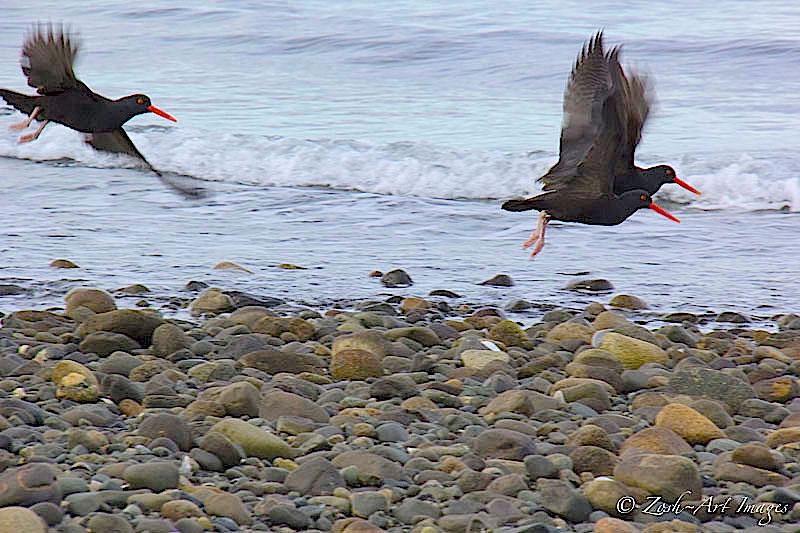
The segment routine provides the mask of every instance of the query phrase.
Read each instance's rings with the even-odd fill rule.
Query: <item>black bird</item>
[[[140,160],[161,178],[161,173],[148,162],[131,141],[122,126],[133,117],[140,114],[151,112],[177,123],[175,118],[151,104],[149,97],[143,94],[136,94],[113,100],[95,93],[76,77],[73,71],[73,64],[79,50],[79,44],[73,36],[66,33],[63,28],[55,28],[49,24],[45,27],[37,24],[24,40],[20,64],[30,86],[36,89],[38,96],[26,95],[5,89],[0,89],[0,96],[9,104],[29,116],[25,121],[12,125],[11,129],[22,130],[28,127],[34,119],[43,121],[36,131],[21,136],[20,143],[36,140],[48,122],[53,121],[87,134],[87,141],[98,150],[128,154]]]
[[[651,193],[641,185],[637,188],[615,192],[615,182],[618,175],[631,176],[630,182],[636,187],[640,176],[633,172],[633,153],[639,141],[648,107],[644,93],[645,85],[642,78],[632,76],[630,82],[625,76],[618,59],[620,48],[616,47],[606,54],[603,48],[603,32],[598,32],[583,48],[574,66],[565,92],[563,105],[564,117],[561,134],[559,160],[539,181],[544,184],[542,194],[523,200],[509,200],[502,205],[503,210],[514,211],[537,210],[541,212],[536,230],[524,244],[524,249],[534,245],[531,257],[539,253],[544,245],[546,226],[550,219],[596,225],[617,225],[642,208],[648,207],[675,221],[679,220],[652,202]]]

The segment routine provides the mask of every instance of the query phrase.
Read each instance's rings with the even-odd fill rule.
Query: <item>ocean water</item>
[[[776,1],[662,4],[594,2],[588,11],[583,2],[462,2],[457,5],[418,1],[197,2],[194,7],[174,7],[173,2],[69,1],[4,4],[0,9],[0,86],[30,93],[17,63],[24,33],[35,18],[70,24],[83,38],[75,73],[94,90],[113,99],[140,91],[180,121],[176,125],[153,115],[135,117],[125,129],[153,166],[207,189],[207,199],[184,200],[129,158],[92,151],[77,132],[51,124],[34,143],[19,145],[8,125],[21,119],[19,112],[0,107],[0,283],[15,283],[31,290],[25,295],[0,297],[0,311],[60,305],[67,290],[81,284],[113,289],[137,282],[150,286],[153,305],[163,304],[190,280],[287,299],[291,304],[315,306],[394,294],[423,296],[433,289],[453,289],[466,303],[502,305],[518,297],[542,305],[516,318],[530,320],[549,305],[580,306],[610,297],[563,290],[574,279],[604,277],[619,291],[642,296],[655,312],[737,310],[760,320],[800,309],[800,152],[800,5]],[[536,224],[536,213],[504,213],[502,200],[538,192],[535,180],[557,160],[562,97],[568,73],[584,41],[602,27],[608,46],[623,43],[623,63],[652,77],[657,98],[636,157],[641,166],[669,162],[681,177],[704,192],[699,198],[674,185],[664,187],[655,199],[682,220],[679,225],[645,209],[615,228],[552,223],[545,250],[532,262],[520,246]],[[410,289],[385,289],[369,272],[403,267],[416,282]],[[497,273],[510,274],[516,285],[506,289],[477,285]],[[233,261],[253,272],[248,274],[211,270],[219,261]],[[75,261],[81,270],[57,270],[47,265],[61,256]],[[304,270],[281,270],[282,262],[305,266]]]

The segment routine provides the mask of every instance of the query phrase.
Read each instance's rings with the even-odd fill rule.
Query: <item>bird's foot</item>
[[[8,127],[12,130],[16,131],[20,131],[26,129],[36,117],[39,111],[39,107],[37,105],[34,109],[30,116],[25,120],[21,122],[12,124]]]
[[[39,136],[45,127],[48,123],[48,121],[44,121],[35,132],[22,135],[19,139],[18,143],[21,144],[30,142],[36,140]]]
[[[531,253],[530,259],[533,259],[543,248],[545,244],[545,236],[548,219],[547,215],[543,211],[539,219],[539,223],[536,231],[537,239],[534,247]]]
[[[535,231],[531,235],[523,244],[523,249],[526,249],[535,244],[541,239],[543,238],[544,230],[547,220],[547,214],[543,211],[539,216],[537,226]]]

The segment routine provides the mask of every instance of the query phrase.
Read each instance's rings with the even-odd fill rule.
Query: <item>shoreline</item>
[[[174,296],[177,307],[189,300],[190,318],[167,318],[131,303],[148,295],[132,284],[121,298],[99,289],[81,288],[68,292],[61,312],[17,310],[3,315],[0,330],[0,482],[0,525],[11,513],[43,531],[39,516],[59,531],[80,532],[118,527],[123,531],[301,531],[453,533],[483,528],[487,531],[657,531],[655,522],[677,520],[685,531],[771,531],[791,531],[800,516],[800,318],[788,314],[776,318],[771,331],[736,321],[747,317],[627,312],[596,302],[580,310],[538,307],[526,328],[507,318],[517,314],[492,306],[464,305],[443,291],[431,297],[392,296],[324,309],[288,309],[277,302],[200,285]],[[642,306],[638,298],[617,296],[626,307]]]

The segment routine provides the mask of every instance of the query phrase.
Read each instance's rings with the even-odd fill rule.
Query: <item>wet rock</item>
[[[123,473],[124,479],[128,482],[132,489],[145,488],[149,489],[155,492],[160,492],[164,490],[177,488],[179,480],[179,470],[176,463],[164,461],[154,461],[148,463],[131,465],[126,468]]]
[[[620,455],[631,449],[637,449],[656,454],[675,455],[691,454],[693,450],[679,435],[670,429],[661,427],[653,427],[644,429],[630,436],[622,445],[620,449]]]
[[[219,289],[214,287],[203,290],[191,303],[189,308],[192,315],[197,316],[204,314],[218,314],[234,310],[235,306],[233,300],[226,294]]]
[[[107,513],[99,513],[92,516],[89,520],[88,525],[91,531],[99,532],[128,533],[134,533],[134,529],[123,516]]]
[[[31,510],[24,507],[16,506],[0,509],[0,531],[4,533],[47,533],[47,526],[43,520],[35,513]]]
[[[613,354],[616,358],[620,360],[625,369],[637,369],[647,363],[665,364],[668,360],[668,356],[659,346],[614,332],[602,331],[594,335],[592,342],[595,347],[603,349]]]
[[[264,349],[248,353],[242,356],[239,360],[245,366],[257,369],[268,374],[274,374],[285,372],[296,374],[304,372],[316,372],[325,367],[324,362],[318,357],[313,354],[285,352],[271,348]]]
[[[784,486],[791,482],[789,478],[778,473],[748,465],[735,463],[726,461],[719,461],[714,466],[714,477],[718,480],[722,481],[739,482],[746,483],[755,487],[762,487],[770,485],[778,487]]]
[[[481,432],[475,440],[473,445],[473,449],[476,454],[483,458],[503,459],[519,461],[523,460],[527,455],[535,454],[536,450],[534,442],[530,437],[517,431],[501,429],[489,429]]]
[[[392,345],[384,335],[377,331],[368,330],[366,331],[361,331],[346,335],[339,336],[334,339],[332,346],[332,351],[334,354],[339,351],[349,349],[365,350],[373,354],[382,359],[392,351]]]
[[[267,420],[276,420],[282,416],[298,416],[310,419],[316,422],[325,423],[329,421],[330,417],[324,409],[310,400],[301,396],[279,390],[271,390],[264,395],[259,406],[259,416]]]
[[[618,460],[614,454],[605,449],[595,446],[578,446],[569,456],[573,463],[573,471],[577,473],[586,472],[590,472],[596,476],[603,476],[612,475]]]
[[[620,308],[632,310],[641,310],[649,308],[648,304],[642,299],[635,296],[624,294],[620,294],[613,297],[609,303],[610,306]]]
[[[536,484],[537,490],[541,497],[541,504],[545,509],[566,519],[572,522],[583,522],[587,520],[589,515],[592,511],[591,505],[585,496],[572,487],[570,483],[565,481],[546,479],[538,479]]]
[[[515,285],[511,277],[505,274],[497,274],[491,278],[484,281],[479,284],[484,285],[504,287],[509,287]]]
[[[392,288],[401,287],[407,287],[413,285],[413,282],[410,276],[402,269],[395,269],[386,273],[381,276],[381,282],[384,286]]]
[[[154,330],[163,323],[163,319],[152,313],[138,310],[122,309],[98,314],[89,318],[80,325],[77,331],[77,335],[82,338],[99,331],[105,331],[123,334],[133,339],[143,346],[150,346]]]
[[[333,458],[331,462],[336,467],[340,469],[350,466],[356,466],[358,470],[358,475],[362,483],[372,480],[377,481],[389,479],[396,480],[407,480],[408,476],[400,464],[375,454],[359,451],[349,451],[340,454]]]
[[[304,342],[312,338],[315,332],[315,327],[309,322],[303,319],[294,317],[279,317],[265,316],[256,322],[253,327],[254,333],[261,333],[275,337],[279,337],[284,333],[292,333],[299,341]]]
[[[261,403],[261,398],[259,390],[250,382],[243,381],[228,385],[218,390],[217,400],[225,409],[226,414],[235,417],[245,416],[254,417],[259,416],[259,406]]]
[[[104,357],[118,351],[123,352],[127,352],[141,348],[140,344],[126,335],[112,332],[100,331],[88,335],[79,345],[80,350],[85,353],[94,353],[101,357]]]
[[[441,515],[441,510],[434,503],[416,498],[407,498],[398,505],[393,508],[392,513],[398,520],[405,524],[413,524],[417,522],[420,517],[439,518]]]
[[[193,438],[192,429],[184,419],[177,415],[169,413],[157,413],[146,416],[140,425],[137,433],[142,436],[152,439],[163,437],[169,438],[183,451],[188,451],[192,448]]]
[[[604,292],[613,290],[614,288],[613,284],[609,281],[605,279],[581,279],[569,283],[565,288],[568,290],[595,292]]]
[[[670,392],[698,397],[704,397],[720,401],[728,407],[731,412],[737,412],[744,401],[755,397],[755,392],[749,384],[738,378],[720,371],[704,368],[688,368],[674,373],[670,378],[666,388]]]
[[[771,448],[777,448],[785,444],[800,442],[800,427],[792,427],[788,428],[778,429],[768,434],[766,438],[766,444]]]
[[[411,378],[406,375],[398,375],[396,374],[376,379],[370,386],[370,395],[379,400],[386,400],[394,398],[406,399],[416,395],[418,391],[416,383]]]
[[[502,351],[483,349],[485,350],[469,349],[462,352],[460,356],[463,364],[466,368],[471,368],[477,370],[481,370],[494,363],[507,363],[511,360],[507,352]]]
[[[227,418],[216,423],[209,431],[215,431],[223,434],[233,442],[240,445],[247,455],[271,460],[280,457],[292,458],[296,455],[293,449],[279,437],[262,429],[242,420],[233,418]]]
[[[225,468],[230,468],[239,464],[247,456],[241,446],[231,441],[228,437],[221,433],[213,431],[208,431],[200,441],[199,447],[204,450],[215,455],[222,463]]]
[[[335,351],[331,358],[330,369],[331,375],[334,379],[341,380],[364,380],[371,377],[381,377],[384,371],[380,358],[373,353],[364,350],[356,349],[345,349]]]
[[[0,507],[17,505],[27,507],[40,502],[51,502],[55,504],[60,504],[62,495],[54,470],[49,466],[38,462],[19,467],[11,468],[0,474]]]
[[[766,401],[785,403],[800,395],[800,388],[796,379],[790,376],[781,376],[776,378],[761,380],[754,384],[753,388],[758,398],[762,399]]]
[[[165,357],[185,348],[189,348],[194,340],[186,335],[181,328],[173,324],[166,323],[157,327],[153,333],[152,346],[152,350],[155,355]]]
[[[558,344],[570,341],[579,341],[587,344],[591,342],[593,331],[591,327],[577,322],[565,322],[557,325],[548,332],[545,338],[546,341],[554,344]]]
[[[624,454],[614,470],[614,478],[619,481],[631,487],[637,487],[652,495],[660,495],[666,502],[675,502],[686,490],[690,494],[683,496],[687,500],[700,500],[702,493],[702,483],[698,469],[693,461],[684,457],[673,455],[643,454]]]
[[[560,409],[566,406],[563,402],[536,391],[524,390],[510,390],[502,393],[489,402],[482,410],[482,414],[495,414],[507,412],[517,413],[526,416],[530,416],[540,411],[548,409]]]
[[[731,323],[745,323],[750,322],[748,318],[741,314],[736,312],[727,311],[719,314],[716,318],[716,322]]]
[[[75,268],[81,268],[73,262],[67,259],[57,259],[48,264],[49,266],[55,268],[62,268],[66,269]]]
[[[133,369],[141,365],[144,361],[130,354],[123,352],[114,352],[102,360],[96,369],[105,374],[117,374],[128,377]]]
[[[627,516],[619,511],[618,505],[622,498],[631,498],[631,491],[627,486],[620,482],[610,478],[597,478],[586,483],[582,486],[582,490],[592,507],[606,512],[613,516]]]
[[[690,444],[705,444],[714,439],[726,437],[721,429],[707,418],[690,407],[681,404],[673,403],[665,406],[659,411],[655,421],[656,426],[670,429],[680,436]]]
[[[330,494],[338,487],[346,487],[345,482],[338,470],[330,461],[322,457],[315,457],[304,462],[296,469],[291,471],[284,482],[285,486],[290,490],[296,491],[303,495],[310,496],[314,496]]]
[[[203,502],[206,513],[217,516],[231,518],[236,524],[243,525],[251,525],[253,522],[252,515],[239,497],[235,494],[227,493],[217,489],[203,487],[194,489],[191,493],[197,497]]]
[[[117,309],[114,298],[107,292],[103,290],[90,288],[76,288],[68,292],[65,298],[65,315],[76,319],[75,312],[79,307],[84,307],[95,313],[103,313]]]

